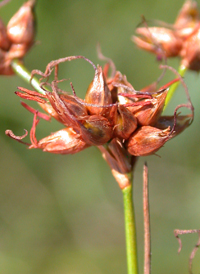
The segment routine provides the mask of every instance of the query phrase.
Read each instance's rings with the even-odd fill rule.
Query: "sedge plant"
[[[99,51],[99,57],[105,61],[105,66],[101,66],[92,62],[89,58],[81,55],[73,55],[50,61],[46,66],[45,72],[35,68],[30,72],[23,64],[24,57],[34,44],[35,40],[35,17],[34,13],[35,1],[29,0],[22,5],[18,12],[14,15],[6,26],[1,22],[1,30],[0,49],[1,59],[0,74],[8,76],[17,75],[30,84],[30,88],[19,87],[15,94],[24,100],[21,103],[24,108],[33,115],[33,121],[30,130],[19,136],[10,129],[5,130],[6,135],[23,144],[29,149],[37,149],[47,153],[67,155],[75,154],[92,146],[96,147],[110,167],[112,173],[122,192],[124,207],[124,212],[127,262],[127,274],[139,274],[138,267],[137,243],[133,194],[133,175],[138,157],[153,155],[167,142],[181,133],[192,123],[194,116],[194,110],[187,87],[182,78],[187,70],[199,71],[200,67],[199,53],[200,49],[199,44],[200,18],[196,2],[192,1],[186,1],[177,18],[175,24],[168,27],[149,27],[145,19],[141,26],[136,29],[136,35],[133,39],[137,46],[152,53],[156,54],[158,61],[164,61],[161,67],[163,78],[167,69],[173,72],[171,81],[160,87],[160,79],[139,90],[135,89],[130,81],[122,72],[118,71],[113,61],[106,57]],[[83,59],[86,65],[90,65],[94,71],[94,75],[85,92],[85,97],[81,99],[70,81],[71,91],[63,90],[59,84],[67,79],[59,79],[59,68],[61,63],[71,66],[69,62],[74,62],[78,65],[79,59]],[[149,211],[147,164],[144,168],[144,222],[145,230],[144,237],[145,247],[144,274],[150,274],[151,270],[150,228]],[[183,86],[188,102],[178,104],[171,115],[163,115],[163,110],[168,104],[179,84]],[[41,119],[48,121],[55,118],[60,124],[60,129],[39,140],[36,135],[38,124]],[[167,65],[167,60],[172,57],[181,57],[179,72]],[[199,230],[190,230],[186,231],[176,230],[175,236],[186,233],[199,232]],[[36,108],[29,105],[28,101],[34,101],[38,104]],[[189,109],[189,114],[180,114],[182,108]],[[190,260],[190,272],[191,267],[195,249]],[[26,141],[28,134],[30,141]]]

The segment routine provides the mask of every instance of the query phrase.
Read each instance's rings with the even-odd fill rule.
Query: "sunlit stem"
[[[31,72],[24,66],[22,62],[17,59],[16,59],[11,62],[11,64],[12,68],[17,75],[25,81],[33,86],[35,90],[42,94],[45,94],[45,92],[40,86],[40,84],[36,77],[33,77],[31,81]]]
[[[164,110],[167,107],[174,94],[180,83],[180,81],[177,82],[172,85],[171,86],[169,90],[165,101],[165,105]],[[182,78],[183,76],[184,78],[185,72],[186,74],[187,68],[185,66],[181,65],[180,66],[178,72]]]
[[[131,175],[130,182],[131,182],[129,186],[125,187],[122,191],[123,193],[124,205],[125,225],[126,241],[127,261],[128,274],[138,274],[137,250],[136,232],[135,217],[133,204],[132,185],[132,177]]]

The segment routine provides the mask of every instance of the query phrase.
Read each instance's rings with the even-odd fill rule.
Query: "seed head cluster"
[[[128,81],[125,75],[123,75],[118,71],[114,71],[113,76],[108,78],[107,72],[108,62],[104,69],[100,66],[96,66],[89,60],[82,56],[71,56],[53,61],[48,64],[45,73],[35,70],[32,74],[38,74],[45,78],[49,77],[54,67],[57,72],[58,65],[63,62],[69,61],[82,58],[89,62],[94,67],[94,77],[88,88],[84,99],[79,98],[76,94],[73,86],[71,82],[72,94],[67,93],[58,87],[59,81],[56,73],[54,80],[49,84],[51,91],[44,88],[45,81],[42,85],[45,91],[45,95],[20,87],[16,94],[22,98],[38,102],[43,109],[52,117],[64,125],[64,128],[38,141],[35,134],[36,128],[40,118],[48,120],[49,117],[33,109],[24,103],[23,106],[34,114],[34,118],[32,128],[30,134],[31,143],[28,148],[38,148],[52,153],[69,154],[74,154],[90,146],[98,146],[106,145],[110,146],[110,143],[117,143],[121,150],[128,155],[139,156],[143,156],[153,154],[160,148],[170,139],[178,134],[186,128],[190,123],[192,119],[191,115],[182,116],[177,114],[177,110],[184,105],[179,105],[176,109],[173,116],[161,116],[165,101],[168,91],[168,87],[179,79],[174,80],[157,90],[155,83],[146,87],[140,91],[136,91]],[[7,131],[8,135],[17,140],[23,140],[19,136],[15,136],[11,131]]]

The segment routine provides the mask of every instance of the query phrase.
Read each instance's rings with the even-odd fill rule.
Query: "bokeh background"
[[[13,93],[18,86],[30,87],[17,76],[0,78],[0,213],[0,274],[85,274],[93,273],[97,274],[126,273],[126,264],[122,194],[109,169],[96,148],[92,147],[76,155],[68,155],[64,156],[45,153],[39,150],[31,150],[5,136],[5,129],[12,129],[17,136],[23,134],[23,129],[31,129],[33,115],[25,110],[20,104],[20,99]],[[71,55],[84,55],[96,63],[104,64],[97,59],[96,46],[99,41],[103,53],[114,61],[118,70],[127,75],[128,79],[137,90],[144,87],[157,79],[161,72],[154,56],[137,49],[130,39],[143,14],[147,19],[157,19],[172,23],[184,1],[179,0],[175,1],[125,1],[111,0],[95,1],[91,0],[79,1],[45,1],[39,0],[36,7],[37,25],[36,43],[25,59],[25,64],[30,70],[38,68],[44,71],[46,64],[52,60]],[[134,182],[134,197],[136,212],[138,245],[140,273],[143,273],[143,224],[142,201],[142,169],[144,161],[148,161],[150,182],[150,204],[152,239],[152,274],[188,273],[188,258],[197,240],[197,235],[183,235],[183,249],[180,255],[177,254],[178,244],[172,232],[176,228],[185,229],[200,228],[200,148],[199,144],[200,134],[200,78],[198,74],[188,72],[185,78],[195,107],[195,121],[184,133],[167,143],[159,152],[159,156],[140,158],[135,171]],[[81,59],[60,66],[60,78],[70,78],[78,95],[83,98],[87,88],[93,77],[94,72],[90,65]],[[60,129],[61,125],[55,121],[49,122],[41,121],[37,129],[38,139]],[[1,16],[6,23],[24,1],[13,0],[0,10]],[[183,88],[179,88],[167,110],[167,114],[172,114],[176,105],[186,101]],[[194,273],[200,273],[200,250],[194,260]],[[171,73],[167,73],[163,84],[175,77]],[[178,59],[168,63],[178,69]],[[70,91],[69,81],[62,84],[64,89]]]

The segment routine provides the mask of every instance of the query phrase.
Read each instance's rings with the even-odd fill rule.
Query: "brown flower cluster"
[[[34,11],[35,0],[29,0],[21,6],[21,7],[17,12],[10,20],[6,27],[0,18],[0,75],[10,75],[14,74],[14,73],[10,65],[11,61],[16,58],[22,59],[33,44],[34,40],[35,33],[34,20],[34,16],[33,9]]]
[[[197,2],[192,0],[187,0],[180,11],[173,25],[169,25],[165,23],[162,24],[168,27],[150,27],[146,26],[137,28],[136,32],[140,37],[133,36],[133,40],[137,46],[143,49],[151,52],[157,55],[158,59],[160,59],[179,56],[182,59],[181,64],[185,67],[192,70],[199,71],[200,69],[200,14],[198,9]]]
[[[113,71],[113,76],[108,78],[108,63],[103,69],[98,64],[97,68],[90,60],[82,56],[71,56],[50,62],[47,66],[45,73],[37,70],[33,71],[32,74],[38,74],[45,78],[49,77],[54,67],[55,69],[55,79],[47,85],[53,90],[51,92],[46,88],[47,82],[40,83],[45,91],[45,95],[20,87],[16,94],[22,98],[35,101],[50,115],[50,117],[33,109],[24,103],[21,104],[27,109],[34,114],[33,124],[30,133],[31,144],[27,144],[29,148],[38,148],[52,153],[67,154],[74,154],[90,146],[96,146],[100,149],[112,168],[116,170],[120,173],[129,173],[132,165],[130,160],[132,156],[143,156],[153,154],[163,146],[167,141],[181,132],[189,125],[193,118],[193,115],[178,115],[177,112],[180,107],[187,107],[193,111],[191,103],[180,105],[176,108],[173,116],[161,116],[165,101],[168,91],[168,87],[179,79],[174,80],[157,90],[155,83],[137,92],[127,80],[126,76],[117,71]],[[71,83],[73,94],[66,93],[58,87],[60,81],[57,79],[57,68],[60,63],[72,60],[82,58],[91,64],[95,71],[95,75],[86,92],[85,99],[78,98]],[[51,116],[64,125],[64,128],[38,141],[35,134],[36,128],[40,118],[48,120]],[[27,133],[23,136],[16,136],[8,129],[5,134],[21,142]]]

